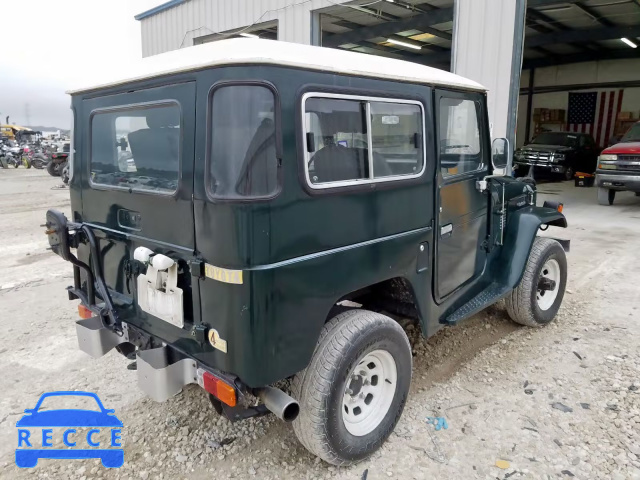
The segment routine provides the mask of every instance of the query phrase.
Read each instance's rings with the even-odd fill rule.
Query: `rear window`
[[[208,191],[213,198],[229,199],[267,198],[276,194],[278,190],[278,167],[274,93],[269,87],[257,85],[229,85],[216,88],[211,98],[211,128],[210,133]]]
[[[180,107],[175,104],[163,104],[94,112],[91,121],[91,153],[90,168],[92,184],[99,185],[169,194],[175,192],[178,186],[180,157],[181,119]]]

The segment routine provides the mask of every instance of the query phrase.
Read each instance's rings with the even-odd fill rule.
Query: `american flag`
[[[579,93],[569,92],[568,113],[566,131],[588,133],[592,135],[599,146],[606,146],[613,135],[616,119],[621,109],[624,89],[616,90]]]

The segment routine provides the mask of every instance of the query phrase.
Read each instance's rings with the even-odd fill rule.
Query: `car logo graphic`
[[[15,464],[21,468],[31,468],[36,466],[39,459],[82,459],[99,458],[105,468],[120,468],[124,462],[124,453],[121,443],[121,429],[124,425],[114,414],[114,410],[106,409],[96,393],[77,391],[57,391],[42,394],[34,408],[25,410],[25,415],[15,424],[18,429],[18,447],[15,453]],[[69,409],[46,410],[41,408],[44,401],[52,397],[82,397],[95,400],[99,410]],[[67,448],[53,448],[52,442],[53,428],[63,428],[62,440]],[[108,448],[97,439],[98,434],[105,430],[110,430]],[[75,428],[90,427],[86,435],[79,433]],[[42,429],[41,435],[33,429]]]

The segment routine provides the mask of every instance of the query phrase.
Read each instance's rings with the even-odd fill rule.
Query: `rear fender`
[[[567,221],[563,214],[552,208],[532,206],[514,211],[508,219],[503,246],[497,262],[499,276],[504,284],[511,288],[515,288],[519,283],[523,275],[525,266],[538,230],[542,225],[555,226],[567,228]]]

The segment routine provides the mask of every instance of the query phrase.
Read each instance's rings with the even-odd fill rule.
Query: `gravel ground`
[[[114,351],[96,361],[77,350],[75,335],[75,302],[68,302],[63,288],[71,282],[71,269],[47,249],[41,227],[47,206],[68,210],[68,191],[51,189],[60,182],[40,170],[0,170],[0,241],[4,248],[0,261],[0,308],[4,328],[0,334],[0,478],[139,479],[226,478],[251,479],[361,478],[376,479],[472,478],[489,479],[640,479],[640,274],[637,268],[637,253],[640,249],[640,198],[629,194],[619,195],[613,207],[597,206],[594,189],[575,189],[571,183],[540,185],[541,198],[563,199],[570,226],[566,231],[550,229],[546,234],[572,239],[568,292],[557,320],[543,330],[520,327],[510,322],[499,303],[457,327],[447,328],[428,340],[421,339],[411,324],[406,326],[414,351],[413,383],[405,412],[387,444],[371,458],[353,467],[335,468],[321,462],[300,447],[290,427],[269,416],[234,424],[217,416],[200,388],[192,386],[168,402],[156,404],[137,391],[135,373],[126,369],[127,361]],[[124,424],[125,465],[116,471],[103,468],[97,460],[79,461],[41,460],[35,469],[15,468],[16,424],[24,408],[31,408],[41,393],[52,390],[88,390],[98,393],[108,408],[114,408]],[[424,421],[427,416],[445,416],[449,429],[436,431]]]

